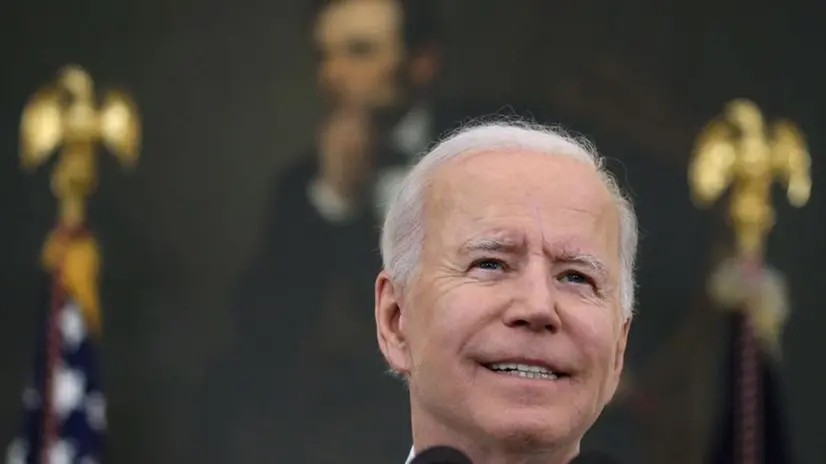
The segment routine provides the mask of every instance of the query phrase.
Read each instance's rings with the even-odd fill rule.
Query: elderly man
[[[375,282],[375,313],[379,346],[391,369],[403,377],[409,386],[413,443],[412,459],[416,451],[443,444],[463,451],[475,464],[568,463],[579,454],[580,442],[614,394],[621,375],[634,298],[634,262],[638,237],[634,211],[591,146],[549,128],[494,124],[463,129],[434,147],[411,171],[387,214],[380,242],[384,266]]]

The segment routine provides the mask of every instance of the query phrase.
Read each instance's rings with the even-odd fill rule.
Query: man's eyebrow
[[[461,252],[466,254],[469,253],[482,251],[485,252],[513,252],[522,248],[524,244],[520,241],[512,238],[498,237],[479,237],[467,241],[461,248]]]
[[[513,237],[506,237],[486,236],[484,237],[479,237],[468,240],[460,249],[460,253],[465,254],[470,254],[476,252],[505,253],[514,253],[524,249],[525,242]],[[554,260],[562,263],[578,265],[588,269],[599,277],[604,278],[609,274],[607,265],[600,258],[595,255],[575,249],[564,247],[561,250],[553,254]]]
[[[564,250],[556,255],[556,259],[562,262],[579,265],[588,268],[593,272],[597,274],[601,277],[607,277],[608,273],[608,268],[602,260],[593,254],[585,253],[573,250]]]

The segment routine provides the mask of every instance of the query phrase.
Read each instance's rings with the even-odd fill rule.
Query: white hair
[[[622,192],[614,178],[604,167],[604,160],[588,140],[570,135],[560,129],[520,122],[494,122],[466,126],[439,142],[420,158],[402,182],[396,197],[389,204],[381,234],[380,246],[383,265],[391,281],[403,291],[414,277],[420,261],[424,238],[425,222],[424,210],[428,186],[437,168],[464,153],[501,149],[517,149],[545,153],[554,156],[569,156],[592,166],[612,196],[620,215],[620,255],[621,271],[619,287],[620,308],[625,320],[630,319],[633,313],[635,285],[634,268],[638,240],[637,219],[631,202]]]

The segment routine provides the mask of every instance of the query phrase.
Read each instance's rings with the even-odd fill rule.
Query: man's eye
[[[471,267],[476,268],[487,270],[495,271],[504,270],[506,265],[500,260],[487,258],[475,261]]]
[[[576,271],[567,271],[560,275],[560,280],[564,282],[576,284],[593,285],[592,279],[586,275],[580,272]]]
[[[354,57],[361,58],[369,57],[374,54],[376,48],[375,44],[370,42],[366,40],[351,40],[347,45],[347,50],[350,55]]]

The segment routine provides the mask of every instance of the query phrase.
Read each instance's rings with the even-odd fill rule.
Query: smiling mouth
[[[546,380],[556,380],[568,377],[568,374],[560,372],[553,371],[543,366],[530,364],[512,363],[494,363],[490,364],[481,364],[487,369],[495,373],[502,375],[506,375],[531,379]]]

